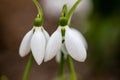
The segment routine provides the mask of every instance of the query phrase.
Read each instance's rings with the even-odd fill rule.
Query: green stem
[[[70,18],[73,12],[76,8],[78,4],[79,4],[81,0],[77,0],[69,11],[67,15],[66,16],[69,21],[68,20],[68,25],[70,21]]]
[[[39,14],[40,13],[42,16],[43,14],[43,12],[41,7],[38,1],[37,0],[33,0],[34,3],[37,8]]]
[[[68,63],[68,67],[70,71],[71,80],[77,80],[76,74],[74,68],[73,62],[71,57],[68,55],[67,59]]]
[[[31,52],[29,59],[24,73],[23,80],[28,80],[28,78],[30,71],[31,70],[34,59],[33,58],[32,54]]]
[[[67,9],[68,5],[66,4],[64,4],[62,10],[62,17],[65,17],[67,13]]]
[[[39,13],[41,18],[43,21],[43,12],[41,7],[38,1],[37,0],[33,0],[34,3],[37,8],[38,12],[38,15]]]
[[[64,64],[64,55],[61,51],[61,59],[59,67],[58,80],[63,80],[63,76]]]

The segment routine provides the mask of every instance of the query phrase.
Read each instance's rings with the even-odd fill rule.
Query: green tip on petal
[[[65,35],[65,28],[63,26],[61,29],[62,37],[66,36]]]

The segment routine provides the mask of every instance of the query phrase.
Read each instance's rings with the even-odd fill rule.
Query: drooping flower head
[[[30,51],[31,51],[34,58],[38,65],[40,65],[42,62],[44,58],[45,50],[47,42],[48,38],[49,40],[49,35],[42,26],[42,25],[39,19],[37,17],[35,20],[34,26],[35,25],[24,37],[21,43],[19,51],[19,55],[22,57],[26,56]]]
[[[75,8],[76,8],[78,3],[81,1],[79,0],[75,3],[75,4],[70,10],[67,14],[67,4],[64,5],[62,11],[62,15],[59,20],[59,25],[57,29],[52,35],[49,40],[46,48],[45,58],[44,61],[48,61],[52,59],[52,58],[56,56],[57,57],[57,61],[60,61],[61,52],[64,53],[66,59],[66,55],[70,55],[71,57],[77,61],[81,62],[85,61],[87,55],[86,52],[87,47],[87,43],[85,39],[80,32],[75,29],[71,28],[68,26],[70,22],[72,13]]]
[[[71,28],[67,25],[63,27],[61,26],[59,26],[57,30],[53,33],[48,42],[46,49],[45,58],[44,60],[47,61],[51,60],[51,59],[57,55],[58,56],[59,56],[61,51],[64,53],[66,53],[71,56],[71,57],[77,61],[81,62],[85,61],[87,54],[86,55],[87,44],[85,39],[80,32],[79,32],[75,29]],[[65,31],[65,35],[66,36],[62,37],[62,32],[63,28]],[[64,42],[61,41],[64,39]]]

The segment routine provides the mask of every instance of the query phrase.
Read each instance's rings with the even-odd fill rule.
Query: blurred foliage
[[[98,14],[103,16],[100,17],[105,17],[113,15],[112,14],[120,12],[120,0],[92,0],[93,2],[94,8],[94,12],[98,13]]]
[[[96,73],[107,73],[115,75],[117,74],[118,76],[120,73],[120,68],[119,70],[120,64],[120,0],[93,0],[94,9],[92,15],[91,15],[89,20],[90,22],[90,28],[87,34],[89,49],[89,54],[88,52],[89,58],[89,62],[92,67],[93,71]]]
[[[8,80],[7,76],[3,75],[0,77],[0,80]]]

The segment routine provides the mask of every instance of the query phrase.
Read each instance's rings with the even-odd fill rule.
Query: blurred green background
[[[94,72],[101,76],[101,75],[105,75],[108,76],[108,79],[105,80],[118,80],[120,79],[119,74],[120,76],[120,1],[118,0],[93,0],[94,10],[91,16],[90,17],[90,27],[91,25],[89,32],[88,31],[87,35],[89,46],[90,49],[88,50],[90,51],[89,56],[89,62],[90,66],[92,63],[92,68]],[[101,79],[99,80],[104,80],[102,79]]]
[[[87,17],[87,23],[81,24],[79,24],[82,21],[74,15],[73,16],[71,25],[73,26],[77,26],[79,27],[75,27],[80,30],[86,38],[86,39],[88,43],[88,57],[85,63],[81,63],[74,61],[76,71],[79,78],[78,80],[120,80],[120,0],[91,0],[93,6],[91,14]],[[5,77],[5,79],[6,80],[8,76],[8,80],[21,80],[28,58],[28,56],[23,58],[22,58],[18,55],[18,51],[20,43],[22,39],[26,32],[27,32],[32,28],[33,24],[34,17],[36,16],[37,12],[35,7],[31,0],[18,0],[20,1],[12,0],[13,1],[5,0],[0,0],[0,77]],[[57,76],[58,70],[58,65],[55,61],[54,58],[53,60],[43,64],[39,66],[35,63],[33,65],[29,79],[30,80],[55,80],[53,79]],[[47,15],[50,13],[45,13],[45,1],[41,0],[39,0],[43,8],[44,12],[44,26],[47,31],[51,34],[54,32],[57,27],[58,23],[58,19],[60,15],[55,16]],[[66,65],[65,67],[65,72],[67,75],[69,71],[68,70]],[[85,31],[84,28],[88,28]],[[0,80],[4,80],[4,79],[1,78]],[[78,22],[78,24],[77,24],[74,22]]]

